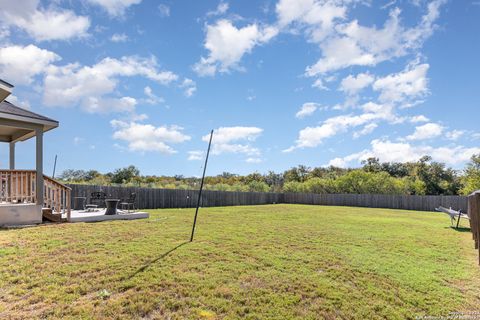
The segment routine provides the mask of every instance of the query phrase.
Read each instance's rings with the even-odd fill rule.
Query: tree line
[[[240,175],[227,172],[214,176],[206,176],[205,181],[205,189],[223,191],[283,192],[324,193],[384,194],[423,195],[465,195],[480,189],[480,154],[472,156],[471,160],[466,166],[464,170],[455,170],[440,162],[433,161],[431,157],[425,156],[414,162],[380,162],[378,158],[370,158],[362,162],[361,168],[318,167],[312,168],[302,165],[291,168],[281,173],[270,171],[264,175],[257,172],[246,175]],[[174,189],[198,189],[200,184],[200,179],[196,177],[185,177],[181,175],[169,176],[141,175],[140,170],[133,165],[104,174],[94,170],[65,170],[58,179],[66,183],[105,185],[118,185]]]

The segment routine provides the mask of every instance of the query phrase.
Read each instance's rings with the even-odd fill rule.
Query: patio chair
[[[131,193],[128,199],[125,199],[120,202],[120,206],[121,210],[125,210],[125,207],[127,212],[130,212],[130,208],[132,208],[133,211],[135,211],[135,207],[136,193]]]
[[[107,194],[104,192],[92,192],[90,198],[89,204],[85,206],[88,208],[95,208],[95,206],[105,208],[106,206],[105,201],[107,197]]]

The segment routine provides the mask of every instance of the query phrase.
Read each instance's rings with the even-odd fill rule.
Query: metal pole
[[[193,241],[197,218],[198,213],[201,200],[201,198],[204,182],[205,175],[210,151],[213,134],[214,131],[212,129],[211,133],[207,152],[204,167],[201,183],[198,197],[195,215],[192,230],[190,241],[191,242]]]
[[[55,178],[55,174],[57,161],[57,155],[55,155],[54,165],[53,170],[52,178],[54,179]]]

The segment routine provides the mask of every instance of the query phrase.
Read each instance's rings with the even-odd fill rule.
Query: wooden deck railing
[[[36,198],[35,188],[36,180],[36,172],[32,170],[0,170],[0,202],[7,203],[36,203]]]
[[[36,171],[32,170],[0,170],[0,203],[10,203],[14,204],[27,203],[36,203]],[[68,220],[70,219],[71,209],[70,205],[71,201],[71,188],[70,188],[51,178],[44,175],[44,199],[43,208],[47,208],[51,209],[53,214],[65,214]]]
[[[54,214],[65,214],[67,218],[67,221],[70,221],[71,209],[70,205],[71,203],[71,188],[49,177],[44,175],[44,207],[50,208]]]

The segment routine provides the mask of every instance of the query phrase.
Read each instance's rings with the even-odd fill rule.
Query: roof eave
[[[30,117],[28,117],[6,113],[0,112],[0,118],[2,118],[12,120],[29,123],[41,125],[49,128],[43,131],[48,131],[52,129],[56,128],[59,126],[59,122],[54,120],[39,119]]]

